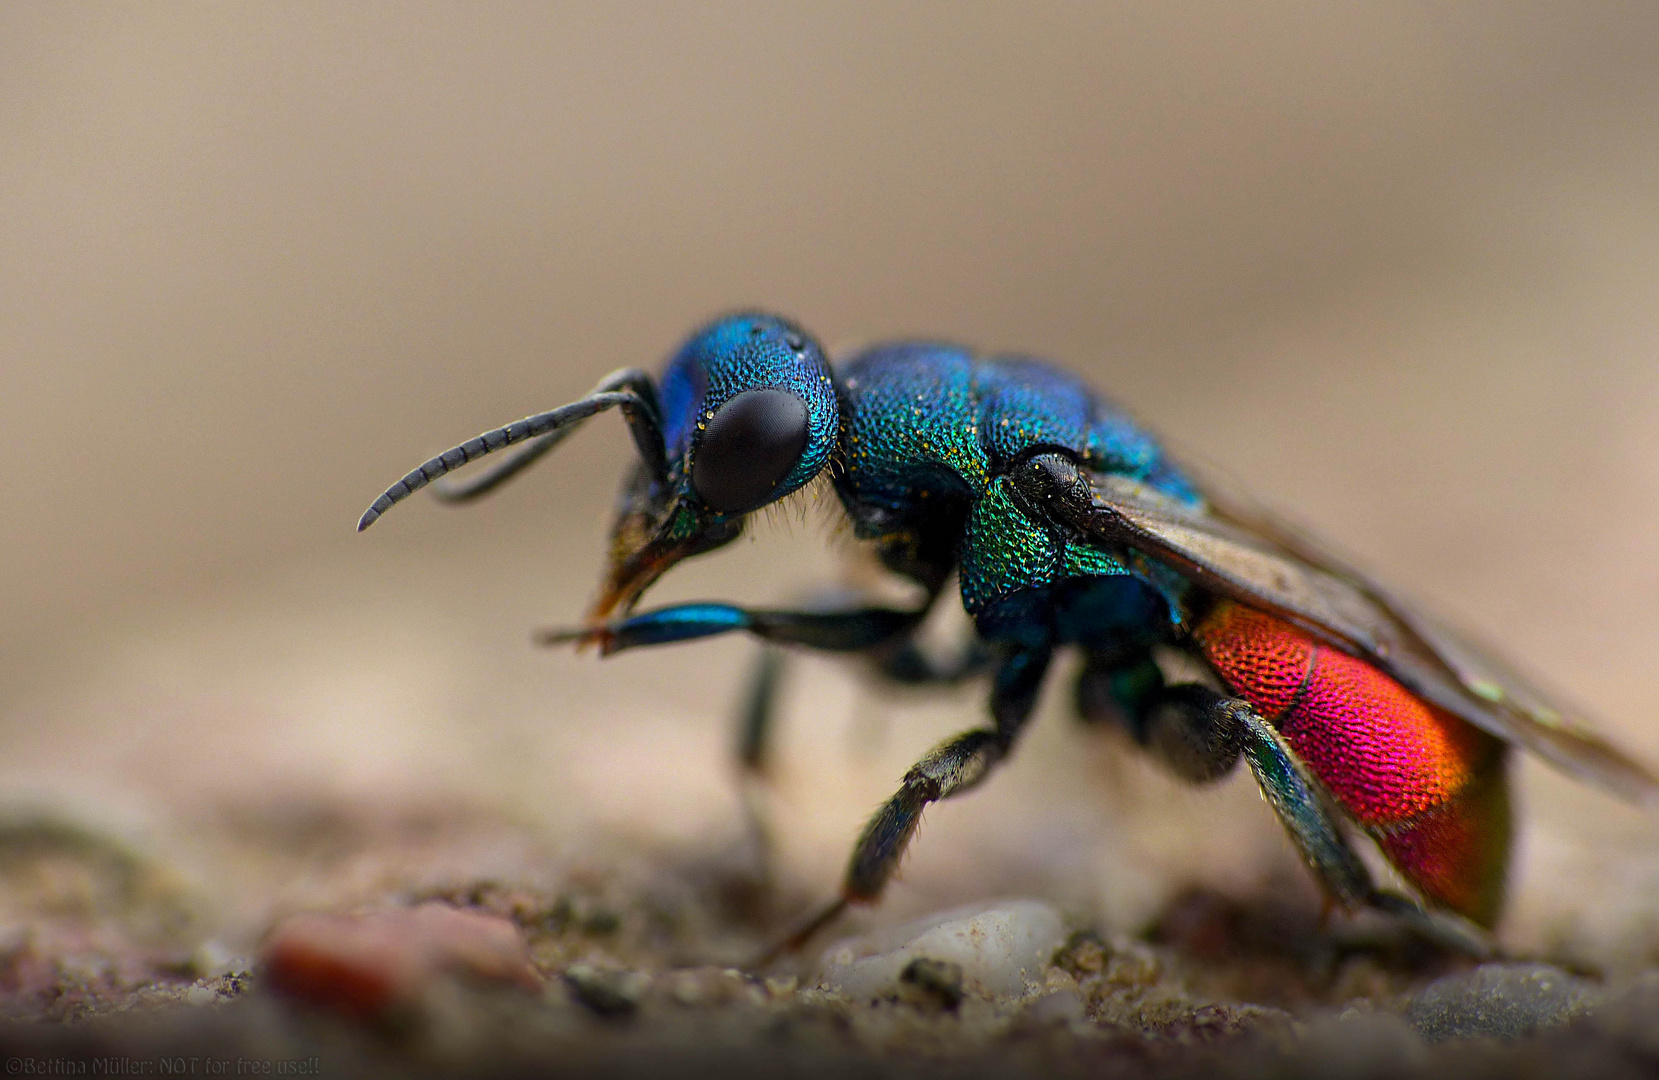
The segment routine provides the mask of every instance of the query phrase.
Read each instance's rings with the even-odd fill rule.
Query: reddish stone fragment
[[[454,975],[539,989],[541,979],[529,962],[525,940],[510,920],[428,902],[417,907],[353,915],[303,914],[287,918],[271,933],[263,953],[270,984],[290,996],[361,1019],[377,1018],[396,1006],[417,1004],[435,980]]]

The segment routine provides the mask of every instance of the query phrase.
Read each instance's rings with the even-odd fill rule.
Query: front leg
[[[908,631],[878,641],[860,651],[876,680],[912,687],[954,685],[985,671],[994,656],[976,635],[971,635],[953,655],[939,660],[921,647],[911,626]],[[785,651],[770,643],[763,645],[749,675],[738,715],[737,751],[740,768],[745,776],[762,777],[767,770],[779,687],[786,664]]]
[[[738,758],[740,791],[763,879],[770,862],[771,842],[766,784],[779,686],[787,658],[784,650],[770,643],[763,645],[749,678],[738,715]],[[860,653],[871,675],[879,681],[912,687],[954,685],[983,672],[993,659],[991,651],[973,634],[949,657],[938,658],[921,648],[912,627],[909,631],[871,646]]]
[[[953,684],[978,674],[988,666],[992,655],[975,637],[949,659],[939,662],[922,650],[914,637],[936,597],[934,593],[915,611],[871,605],[813,610],[754,610],[723,603],[688,603],[637,614],[619,622],[588,629],[544,631],[536,636],[540,644],[597,644],[603,656],[631,648],[695,640],[739,631],[749,633],[769,643],[796,646],[820,651],[863,654],[879,678],[907,685]],[[739,765],[746,777],[764,772],[777,688],[784,659],[778,650],[767,647],[754,671],[739,717]]]
[[[763,640],[832,652],[867,652],[911,633],[926,618],[927,608],[911,611],[873,606],[824,611],[750,609],[718,602],[678,604],[633,615],[618,622],[587,628],[539,631],[535,639],[544,646],[569,643],[598,645],[603,656],[627,649],[687,641],[736,632],[747,632]]]
[[[976,638],[947,661],[936,661],[918,646],[914,636],[935,599],[934,592],[918,610],[909,611],[866,605],[773,611],[747,609],[724,603],[683,604],[645,612],[594,630],[557,631],[538,635],[542,643],[595,643],[605,655],[625,649],[700,639],[738,631],[750,633],[765,642],[753,669],[737,715],[737,781],[749,835],[756,881],[764,883],[769,877],[772,847],[766,784],[776,700],[785,660],[781,644],[831,652],[862,654],[880,678],[911,685],[954,683],[981,671],[989,657]]]

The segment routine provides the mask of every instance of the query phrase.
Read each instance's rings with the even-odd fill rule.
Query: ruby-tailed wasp
[[[373,502],[358,530],[417,489],[482,456],[520,446],[472,480],[435,489],[452,502],[478,497],[518,473],[601,410],[620,409],[640,454],[620,493],[607,572],[585,626],[547,639],[598,645],[602,653],[743,631],[772,643],[867,656],[885,677],[914,684],[955,682],[984,670],[990,674],[989,721],[942,742],[918,761],[860,834],[839,898],[795,936],[798,942],[849,904],[876,901],[896,868],[927,804],[972,789],[1011,753],[1058,648],[1073,647],[1084,656],[1075,696],[1083,716],[1117,721],[1177,774],[1201,783],[1229,773],[1241,756],[1328,898],[1347,908],[1380,908],[1478,952],[1501,911],[1511,836],[1506,759],[1517,744],[1567,772],[1647,805],[1659,802],[1659,780],[1586,730],[1514,671],[1306,537],[1173,461],[1149,432],[1070,374],[1030,358],[978,356],[956,345],[916,340],[872,346],[832,369],[823,349],[797,325],[769,314],[747,313],[721,318],[692,334],[656,379],[635,368],[615,372],[581,400],[486,433],[422,464]],[[827,472],[854,532],[890,571],[921,586],[924,602],[906,609],[861,601],[804,610],[754,610],[721,603],[682,604],[635,614],[640,595],[676,562],[735,540],[750,513],[777,502]],[[919,628],[953,576],[977,640],[957,658],[942,662],[918,644]],[[1411,898],[1380,888],[1354,848],[1354,836],[1368,837],[1409,887]],[[759,765],[767,711],[764,693],[750,714],[745,761]],[[1195,659],[1208,677],[1172,682],[1159,658],[1172,650]]]

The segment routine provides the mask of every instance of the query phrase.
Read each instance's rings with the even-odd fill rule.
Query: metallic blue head
[[[666,466],[660,473],[641,463],[624,484],[612,533],[611,563],[602,592],[589,616],[597,621],[630,607],[661,574],[682,558],[714,549],[736,538],[748,513],[782,499],[814,479],[830,460],[839,438],[839,409],[835,385],[823,348],[799,327],[777,316],[749,312],[723,317],[694,332],[669,361],[658,382],[657,394]]]
[[[765,392],[775,395],[776,409],[750,409],[757,413],[786,411],[793,404],[803,424],[800,448],[770,480],[748,505],[736,504],[726,512],[742,513],[782,498],[812,480],[828,461],[838,437],[839,417],[835,388],[827,360],[820,346],[799,327],[779,317],[760,313],[744,313],[721,318],[695,332],[668,363],[659,381],[659,400],[670,470],[691,478],[712,429],[718,434],[721,411],[739,398]],[[707,504],[693,485],[684,494]]]
[[[623,412],[641,457],[623,487],[613,528],[610,566],[590,617],[601,622],[619,607],[625,612],[666,569],[681,559],[728,543],[740,533],[745,515],[797,491],[826,467],[841,432],[837,390],[822,348],[796,325],[770,314],[742,313],[716,320],[694,333],[669,361],[658,383],[634,367],[612,372],[586,397],[479,435],[421,464],[380,495],[358,521],[359,532],[413,493],[437,481],[434,493],[450,502],[467,501],[491,491],[538,460],[592,416],[615,407]],[[458,485],[443,479],[451,471],[510,448],[491,468]]]

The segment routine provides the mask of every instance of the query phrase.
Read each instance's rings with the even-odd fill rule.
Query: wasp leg
[[[866,824],[850,856],[841,897],[826,907],[757,962],[762,966],[785,952],[796,950],[851,904],[875,902],[896,870],[928,804],[964,793],[979,784],[1007,755],[1033,709],[1053,652],[1047,645],[1021,649],[1005,655],[997,670],[989,704],[994,726],[967,730],[937,745],[906,772],[899,790]]]
[[[1135,740],[1178,776],[1193,783],[1208,783],[1229,774],[1243,751],[1239,724],[1217,705],[1221,696],[1198,684],[1165,685],[1164,677],[1147,648],[1136,646],[1117,652],[1090,651],[1076,683],[1075,700],[1080,717],[1089,722],[1116,722],[1126,727]]]
[[[1370,907],[1398,917],[1432,941],[1478,957],[1492,954],[1489,936],[1468,921],[1450,912],[1430,911],[1404,896],[1380,889],[1340,828],[1341,816],[1314,776],[1277,731],[1244,700],[1225,697],[1206,687],[1188,683],[1165,689],[1147,711],[1145,742],[1178,771],[1202,782],[1223,774],[1242,756],[1246,761],[1266,802],[1275,812],[1297,850],[1331,898],[1347,909]]]
[[[1005,658],[997,671],[990,704],[994,727],[967,730],[936,746],[907,772],[898,793],[868,821],[850,860],[844,886],[844,896],[851,902],[872,902],[878,898],[897,866],[920,821],[921,810],[929,803],[960,794],[976,786],[1007,755],[1033,709],[1052,654],[1048,647],[1018,650]]]
[[[913,631],[925,616],[925,610],[911,611],[871,606],[835,611],[753,610],[722,603],[687,603],[639,613],[619,622],[595,628],[543,631],[536,635],[541,644],[597,642],[606,655],[626,649],[693,640],[739,631],[746,631],[764,640],[833,652],[866,652]]]
[[[545,645],[597,643],[605,655],[627,649],[695,640],[739,631],[751,633],[762,640],[823,651],[866,654],[879,677],[899,683],[917,685],[959,682],[988,668],[993,656],[973,635],[952,659],[937,661],[921,649],[914,636],[935,599],[931,595],[923,605],[910,611],[873,605],[799,610],[748,609],[715,601],[680,604],[635,614],[621,621],[595,627],[541,630],[535,640]]]
[[[996,656],[976,634],[968,633],[958,649],[949,657],[942,659],[934,657],[921,647],[914,634],[908,634],[867,650],[874,674],[882,681],[909,686],[930,686],[953,685],[974,677],[989,669]]]
[[[1369,905],[1378,894],[1369,872],[1341,831],[1338,816],[1317,781],[1280,734],[1245,701],[1227,698],[1207,690],[1213,699],[1208,722],[1214,727],[1235,726],[1240,747],[1263,796],[1285,828],[1290,839],[1330,897],[1349,909]]]
[[[738,712],[737,736],[735,742],[738,790],[747,829],[749,851],[755,883],[764,889],[772,879],[774,843],[767,797],[770,766],[771,735],[778,687],[786,660],[780,649],[767,644],[758,652]]]
[[[1164,678],[1148,648],[1133,646],[1117,650],[1090,649],[1085,653],[1084,665],[1077,678],[1074,689],[1074,702],[1078,716],[1086,723],[1112,723],[1125,727],[1139,739],[1141,720],[1149,705],[1165,688]]]
[[[787,659],[784,651],[770,642],[762,646],[750,674],[737,716],[736,750],[739,788],[759,882],[769,881],[774,848],[767,794],[777,695]],[[922,649],[913,636],[912,630],[868,646],[863,650],[877,679],[912,686],[956,684],[987,669],[993,654],[974,636],[952,655],[940,661]],[[847,640],[833,632],[825,636],[823,617],[838,614],[849,616],[854,625],[840,630],[855,639],[872,625],[866,610],[812,612],[813,621],[793,624],[812,628],[820,641],[826,636],[839,643]],[[773,622],[774,627],[788,627],[789,623]],[[789,640],[780,636],[771,641]]]
[[[781,650],[769,645],[761,648],[751,669],[738,715],[736,754],[739,770],[746,777],[764,779],[770,771],[771,736],[778,688],[785,665],[785,658]]]
[[[974,676],[988,668],[993,654],[974,636],[956,654],[942,662],[921,649],[913,636],[906,634],[863,648],[878,679],[909,686],[952,685]],[[771,736],[774,725],[777,690],[786,662],[784,651],[769,643],[763,646],[751,671],[738,714],[736,748],[740,774],[762,780],[769,771]],[[867,612],[849,612],[854,619],[864,623]],[[790,640],[782,635],[767,634],[771,642]],[[814,613],[817,618],[829,613]],[[806,644],[797,639],[790,643]]]
[[[626,649],[694,640],[740,631],[747,632],[769,643],[755,666],[738,715],[737,757],[740,793],[751,836],[758,881],[767,878],[771,847],[764,792],[777,690],[783,666],[783,653],[771,645],[791,645],[820,651],[864,654],[880,677],[907,684],[956,682],[985,668],[990,655],[978,645],[968,645],[948,662],[936,662],[920,649],[912,637],[926,615],[928,604],[912,611],[870,605],[812,610],[753,610],[722,603],[689,603],[643,612],[601,628],[541,633],[537,639],[545,644],[596,641],[606,655]]]

